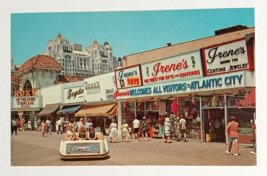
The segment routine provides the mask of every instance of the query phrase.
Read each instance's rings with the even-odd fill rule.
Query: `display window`
[[[133,119],[134,121],[135,113],[135,102],[123,102],[122,105],[122,118],[123,122],[125,119],[126,121],[130,127],[131,124],[132,126]]]
[[[178,109],[179,121],[180,121],[182,114],[186,122],[186,130],[187,138],[190,139],[194,139],[201,140],[201,128],[200,113],[199,98],[195,97],[191,97],[184,100],[178,100],[178,102],[177,106],[179,107]],[[176,126],[178,125],[178,130],[179,128],[179,124],[176,122]],[[177,121],[178,120],[174,118],[174,122]],[[174,132],[177,134],[180,132],[178,131],[179,132]],[[174,125],[175,127],[175,124],[173,124]]]

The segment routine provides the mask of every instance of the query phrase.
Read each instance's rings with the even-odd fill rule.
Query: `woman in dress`
[[[143,120],[141,124],[139,132],[141,132],[142,136],[142,140],[144,140],[144,135],[146,135],[146,142],[148,139],[148,124],[146,120],[146,117],[143,117]]]
[[[110,142],[111,144],[113,140],[111,139],[114,139],[114,143],[116,143],[116,138],[118,135],[118,131],[117,127],[118,129],[116,122],[115,124],[116,120],[114,119],[112,119],[112,123],[110,125],[110,129],[109,127],[110,135],[109,133],[110,139],[109,143]]]
[[[68,125],[68,130],[67,130],[64,138],[63,141],[70,141],[75,140],[75,137],[73,132],[72,131],[73,126],[70,122]]]
[[[122,137],[122,142],[125,137],[126,139],[127,143],[128,142],[128,138],[130,137],[128,126],[128,123],[127,125],[126,120],[123,120],[123,123],[121,127]]]
[[[28,128],[31,133],[32,128],[31,121],[29,118],[28,123]]]
[[[87,138],[90,140],[96,140],[96,136],[95,131],[93,125],[90,125],[89,128],[89,132],[87,134]]]
[[[85,140],[86,138],[86,130],[84,125],[79,125],[79,129],[77,134],[76,137],[77,140]]]
[[[46,131],[46,127],[47,125],[44,120],[43,120],[40,126],[40,128],[42,132],[43,138]]]
[[[171,126],[169,118],[165,118],[164,129],[165,134],[166,138],[165,136],[165,142],[163,143],[167,143],[168,138],[169,139],[169,143],[171,143],[170,134],[171,136]]]

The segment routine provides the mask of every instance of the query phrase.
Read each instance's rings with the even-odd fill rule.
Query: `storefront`
[[[178,55],[151,62],[120,69],[115,71],[117,85],[117,89],[114,94],[114,99],[120,104],[119,113],[119,120],[126,119],[130,125],[135,115],[140,119],[145,115],[151,122],[151,126],[154,131],[157,131],[157,118],[164,115],[166,111],[169,115],[173,127],[176,125],[179,117],[183,115],[187,122],[187,137],[192,140],[207,141],[222,141],[228,143],[227,134],[225,131],[225,124],[227,124],[229,116],[236,115],[240,124],[239,130],[241,144],[243,134],[249,135],[248,128],[251,130],[250,122],[253,117],[251,113],[238,110],[237,105],[245,96],[249,92],[255,87],[255,75],[250,56],[246,48],[246,44],[244,38],[226,43],[225,43]],[[215,122],[221,124],[218,131],[218,124],[215,130]],[[178,135],[178,131],[174,130],[173,137]],[[169,114],[176,114],[174,117]]]
[[[42,101],[42,97],[39,95],[38,90],[39,89],[32,89],[30,90],[13,91],[12,93],[11,102],[11,117],[18,118],[24,118],[26,123],[28,123],[28,120],[31,120],[33,125],[33,123],[36,119],[36,115],[40,110]]]
[[[83,117],[86,121],[88,117],[89,118],[91,119],[94,125],[96,131],[100,131],[102,130],[104,134],[108,134],[109,132],[109,127],[112,119],[115,118],[118,123],[117,115],[118,113],[117,109],[117,104],[113,99],[113,95],[115,88],[115,80],[114,73],[112,72],[110,73],[104,74],[85,79],[84,80],[84,103],[82,103],[83,107],[74,115],[78,118]]]

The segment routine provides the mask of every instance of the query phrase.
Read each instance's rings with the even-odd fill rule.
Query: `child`
[[[63,141],[70,141],[75,140],[75,136],[73,132],[72,131],[73,126],[71,123],[68,125],[68,129],[66,133]]]
[[[86,133],[85,126],[83,125],[79,125],[79,128],[77,136],[77,140],[85,140],[86,138]]]
[[[96,135],[94,129],[95,128],[91,125],[90,124],[89,131],[87,134],[87,139],[91,140],[95,140],[96,139]]]

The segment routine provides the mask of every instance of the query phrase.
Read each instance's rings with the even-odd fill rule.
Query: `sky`
[[[237,25],[244,25],[248,27],[254,27],[254,8],[229,8],[227,9],[176,10],[129,11],[105,12],[78,12],[56,13],[11,13],[11,57],[15,64],[22,64],[27,60],[45,51],[46,47],[47,41],[54,39],[60,33],[62,37],[68,40],[73,44],[81,44],[83,49],[91,44],[96,40],[102,46],[106,40],[113,48],[113,54],[116,58],[166,46],[167,41],[176,44],[206,37],[213,36],[215,30],[221,29]]]

